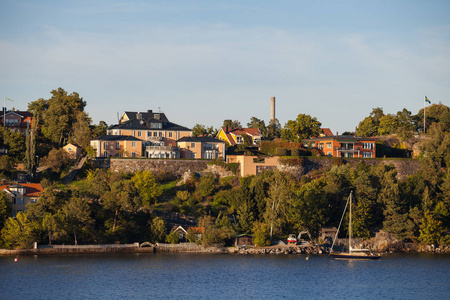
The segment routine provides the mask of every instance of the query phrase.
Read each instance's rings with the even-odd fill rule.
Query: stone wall
[[[420,161],[411,159],[342,159],[342,164],[349,164],[353,167],[357,165],[360,162],[364,162],[364,163],[372,166],[376,166],[380,164],[388,165],[392,165],[396,168],[397,172],[397,179],[401,180],[415,173],[419,170],[420,166]],[[333,159],[306,158],[302,158],[302,164],[294,166],[286,165],[279,163],[277,167],[281,171],[291,173],[294,177],[298,178],[304,175],[307,175],[316,170],[329,169],[333,166]]]
[[[211,172],[219,177],[233,176],[232,172],[226,170],[220,166],[212,165],[208,165],[209,160],[160,159],[115,159],[96,159],[95,161],[98,167],[111,169],[111,171],[116,172],[120,171],[133,173],[137,171],[145,170],[149,170],[155,173],[162,172],[169,172],[181,177],[187,173],[200,173]],[[343,158],[341,163],[356,166],[359,162],[363,162],[369,165],[374,166],[381,164],[388,165],[394,165],[397,171],[397,179],[403,179],[410,175],[414,174],[420,167],[420,161],[412,159],[347,159]],[[304,175],[307,175],[316,170],[331,169],[335,160],[326,158],[302,158],[302,164],[293,166],[285,165],[278,162],[277,168],[281,171],[291,173],[294,177],[299,178]],[[275,168],[275,167],[262,165],[255,168],[258,173]]]

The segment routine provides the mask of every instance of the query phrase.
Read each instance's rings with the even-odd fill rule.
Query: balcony
[[[150,141],[164,141],[165,139],[165,137],[155,136],[151,136],[147,137],[147,140]]]
[[[146,151],[177,151],[178,149],[178,147],[170,146],[146,146]]]

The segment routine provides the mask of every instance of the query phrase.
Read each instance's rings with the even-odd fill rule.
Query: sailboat
[[[337,231],[332,245],[330,255],[337,259],[350,259],[354,260],[371,259],[377,259],[381,257],[381,255],[376,255],[371,253],[369,249],[353,249],[351,244],[352,238],[352,191],[351,191],[348,199]],[[333,253],[333,247],[337,238],[341,224],[345,214],[348,204],[349,206],[349,243],[348,247],[349,251],[345,252]]]

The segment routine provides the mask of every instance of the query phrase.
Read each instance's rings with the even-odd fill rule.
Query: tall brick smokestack
[[[271,104],[270,119],[271,122],[275,120],[275,97],[271,97]]]

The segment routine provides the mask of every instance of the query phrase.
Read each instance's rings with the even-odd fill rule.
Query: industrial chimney
[[[275,119],[275,97],[271,97],[271,105],[270,118],[270,122],[273,122]]]

